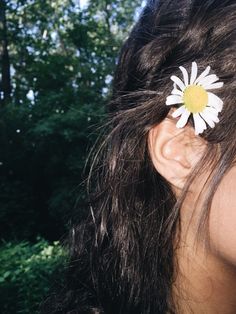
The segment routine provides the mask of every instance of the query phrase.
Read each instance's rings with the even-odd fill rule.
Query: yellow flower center
[[[207,105],[208,103],[208,95],[206,91],[203,87],[196,85],[191,85],[187,87],[184,92],[183,99],[185,106],[190,112],[195,113],[202,112]]]

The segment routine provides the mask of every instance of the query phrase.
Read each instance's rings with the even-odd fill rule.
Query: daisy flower
[[[197,135],[203,132],[207,127],[207,123],[212,129],[218,121],[219,123],[218,114],[223,109],[223,102],[220,98],[210,91],[216,89],[223,87],[224,82],[216,82],[220,79],[214,74],[209,74],[211,68],[208,66],[197,78],[198,72],[198,67],[196,62],[192,62],[191,74],[190,77],[185,67],[180,66],[179,68],[183,75],[183,80],[174,75],[170,78],[174,83],[172,92],[166,99],[166,105],[170,105],[183,104],[173,112],[172,117],[176,118],[180,116],[180,117],[176,125],[179,129],[186,125],[190,115],[193,115],[195,134]]]

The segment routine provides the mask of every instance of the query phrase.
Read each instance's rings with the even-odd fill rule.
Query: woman
[[[235,159],[236,155],[235,60],[236,0],[176,0],[160,1],[150,0],[122,49],[114,81],[113,97],[108,109],[108,121],[100,144],[96,149],[93,157],[89,179],[90,214],[87,221],[73,229],[71,235],[71,260],[65,289],[50,306],[49,313],[120,313],[124,314],[205,313],[236,314],[236,201],[234,190],[236,179]]]

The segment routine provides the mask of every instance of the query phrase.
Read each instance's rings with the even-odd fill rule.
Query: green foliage
[[[0,312],[3,314],[14,314],[18,313],[27,314],[37,313],[38,311],[39,305],[44,299],[55,282],[58,284],[62,284],[62,273],[65,265],[66,257],[65,251],[64,251],[57,241],[51,244],[41,238],[36,244],[30,244],[29,242],[11,243],[3,243],[0,248],[0,296]]]
[[[88,152],[98,135],[97,127],[104,118],[104,108],[110,94],[113,73],[121,43],[130,31],[136,11],[142,1],[116,0],[90,0],[86,9],[81,8],[78,1],[70,0],[24,0],[18,1],[10,0],[6,2],[8,48],[10,57],[12,94],[10,102],[0,108],[0,204],[1,236],[5,239],[34,239],[39,234],[50,240],[58,239],[66,230],[67,222],[72,215],[82,217],[86,209],[82,204],[85,197],[85,190],[83,184],[83,169]]]
[[[3,50],[0,46],[0,90],[3,84],[2,69],[7,67],[11,74],[10,81],[12,91],[10,100],[2,102],[0,92],[0,214],[1,238],[6,240],[0,247],[0,312],[4,314],[27,313],[36,313],[39,304],[47,294],[53,282],[60,280],[66,255],[57,242],[51,244],[39,238],[34,245],[27,241],[15,242],[25,239],[34,242],[38,235],[52,241],[61,237],[66,231],[68,219],[75,214],[78,220],[86,213],[86,207],[82,205],[86,197],[82,182],[85,162],[89,149],[98,136],[97,126],[104,120],[105,112],[104,108],[110,94],[112,79],[121,43],[125,39],[133,24],[135,15],[142,1],[138,0],[90,0],[86,9],[81,8],[76,0],[0,0],[1,4],[5,3],[4,10],[6,17],[6,34],[2,32],[3,22],[0,23],[0,39],[7,37],[10,67],[1,54]]]

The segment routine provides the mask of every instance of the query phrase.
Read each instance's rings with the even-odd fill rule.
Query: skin
[[[181,236],[180,245],[176,253],[177,260],[179,269],[174,287],[174,293],[176,301],[179,306],[179,313],[183,314],[187,313],[206,314],[236,314],[236,199],[234,189],[236,181],[236,165],[230,169],[230,170],[224,177],[214,196],[210,212],[209,225],[209,246],[206,248],[203,241],[196,241],[197,224],[203,200],[201,198],[197,204],[196,199],[208,175],[201,177],[195,182],[194,187],[195,193],[189,193],[181,209]]]
[[[178,308],[177,314],[236,314],[236,195],[234,191],[236,182],[236,164],[226,173],[214,195],[210,210],[209,223],[209,242],[206,247],[206,241],[201,239],[197,241],[197,228],[204,199],[204,192],[200,193],[210,173],[206,171],[196,177],[190,188],[180,211],[181,230],[179,246],[176,250],[176,279],[173,286],[173,293],[174,301]],[[201,157],[206,147],[206,142],[199,136],[195,136],[193,128],[188,125],[181,130],[176,128],[176,121],[169,116],[164,121],[150,130],[149,135],[149,151],[154,166],[159,173],[168,180],[177,198],[180,196],[185,183],[192,170]]]

